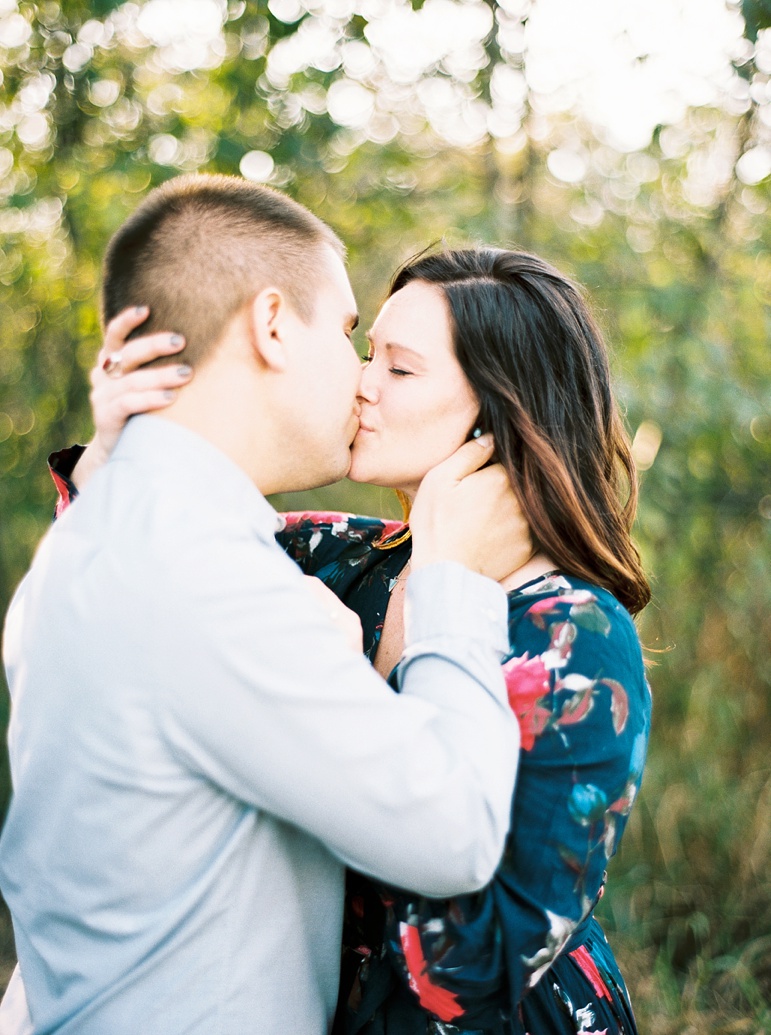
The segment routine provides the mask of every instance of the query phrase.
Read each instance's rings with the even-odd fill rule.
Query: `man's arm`
[[[498,584],[448,560],[476,563],[478,549],[468,529],[493,538],[497,531],[512,533],[523,521],[502,471],[491,468],[471,473],[489,458],[493,443],[469,443],[434,471],[417,511],[415,570],[408,581],[405,654],[401,666],[402,694],[394,695],[361,656],[347,650],[317,601],[311,599],[298,572],[272,540],[242,546],[205,534],[193,577],[180,542],[180,562],[167,584],[175,589],[173,635],[181,638],[176,649],[166,650],[172,668],[166,685],[186,688],[168,695],[170,741],[185,762],[231,793],[316,835],[347,863],[397,885],[439,896],[479,888],[491,878],[503,849],[518,757],[519,730],[508,704],[499,662],[508,647],[507,598]],[[529,536],[523,536],[518,551],[529,552]]]
[[[395,695],[362,657],[349,651],[286,558],[265,548],[249,564],[224,572],[220,557],[211,571],[199,570],[196,585],[213,587],[194,598],[194,587],[174,602],[176,622],[164,640],[167,664],[164,731],[182,762],[233,795],[313,834],[349,865],[394,884],[437,897],[483,887],[497,867],[507,829],[519,747],[518,726],[507,703],[499,662],[506,645],[506,595],[493,583],[454,564],[431,565],[410,578],[408,589],[407,649],[401,672],[402,694]]]

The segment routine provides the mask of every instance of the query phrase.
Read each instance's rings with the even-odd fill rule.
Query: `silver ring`
[[[102,364],[102,369],[110,378],[118,378],[122,376],[122,353],[118,351],[108,355]]]

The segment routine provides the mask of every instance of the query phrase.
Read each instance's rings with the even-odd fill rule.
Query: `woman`
[[[536,551],[526,565],[508,576],[511,650],[503,664],[511,703],[520,721],[522,750],[507,847],[495,879],[483,892],[449,901],[430,900],[350,875],[339,1030],[367,1035],[466,1032],[544,1035],[636,1032],[625,986],[593,912],[602,892],[605,864],[615,851],[640,784],[649,730],[650,698],[632,618],[649,600],[649,589],[629,532],[636,505],[636,485],[629,447],[612,399],[605,346],[579,291],[547,263],[530,255],[487,248],[422,255],[400,270],[372,330],[360,388],[361,428],[352,447],[351,479],[399,489],[408,503],[426,473],[470,436],[489,429],[529,522]],[[408,527],[343,515],[289,515],[281,542],[307,574],[320,577],[362,620],[365,653],[387,677],[402,652],[402,595],[411,547]],[[108,377],[172,348],[167,339],[139,339],[116,351],[133,318],[109,333],[107,358],[94,375],[97,426],[107,440],[128,413],[165,405],[189,374],[158,369],[131,373],[123,383]],[[69,452],[53,465],[65,493],[73,488],[65,476],[77,455]],[[82,461],[81,474],[102,458],[95,447]]]

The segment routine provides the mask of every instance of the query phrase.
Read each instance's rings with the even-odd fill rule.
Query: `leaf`
[[[766,28],[771,27],[771,4],[766,0],[742,0],[742,15],[745,21],[745,34],[752,43],[757,41],[759,31]]]
[[[615,680],[609,679],[604,679],[600,681],[611,689],[611,712],[615,733],[618,735],[622,733],[626,725],[629,713],[628,695],[625,689],[621,683]]]
[[[588,715],[591,710],[593,702],[593,684],[590,684],[585,690],[576,692],[564,703],[557,725],[561,726],[574,724],[580,722]]]
[[[558,849],[559,854],[562,859],[571,870],[576,873],[580,873],[582,870],[582,860],[573,852],[564,846],[560,845]]]
[[[610,620],[603,610],[595,603],[573,605],[570,610],[570,618],[580,627],[607,637],[611,629]]]
[[[605,820],[605,830],[603,836],[603,842],[606,861],[611,858],[615,851],[617,841],[618,823],[617,818],[613,813],[612,808],[606,813]]]

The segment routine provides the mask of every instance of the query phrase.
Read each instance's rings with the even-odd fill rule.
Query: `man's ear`
[[[259,292],[248,306],[246,314],[250,332],[250,340],[259,363],[273,372],[283,372],[287,366],[286,345],[286,338],[291,310],[285,296],[281,290],[275,287],[268,287]]]

